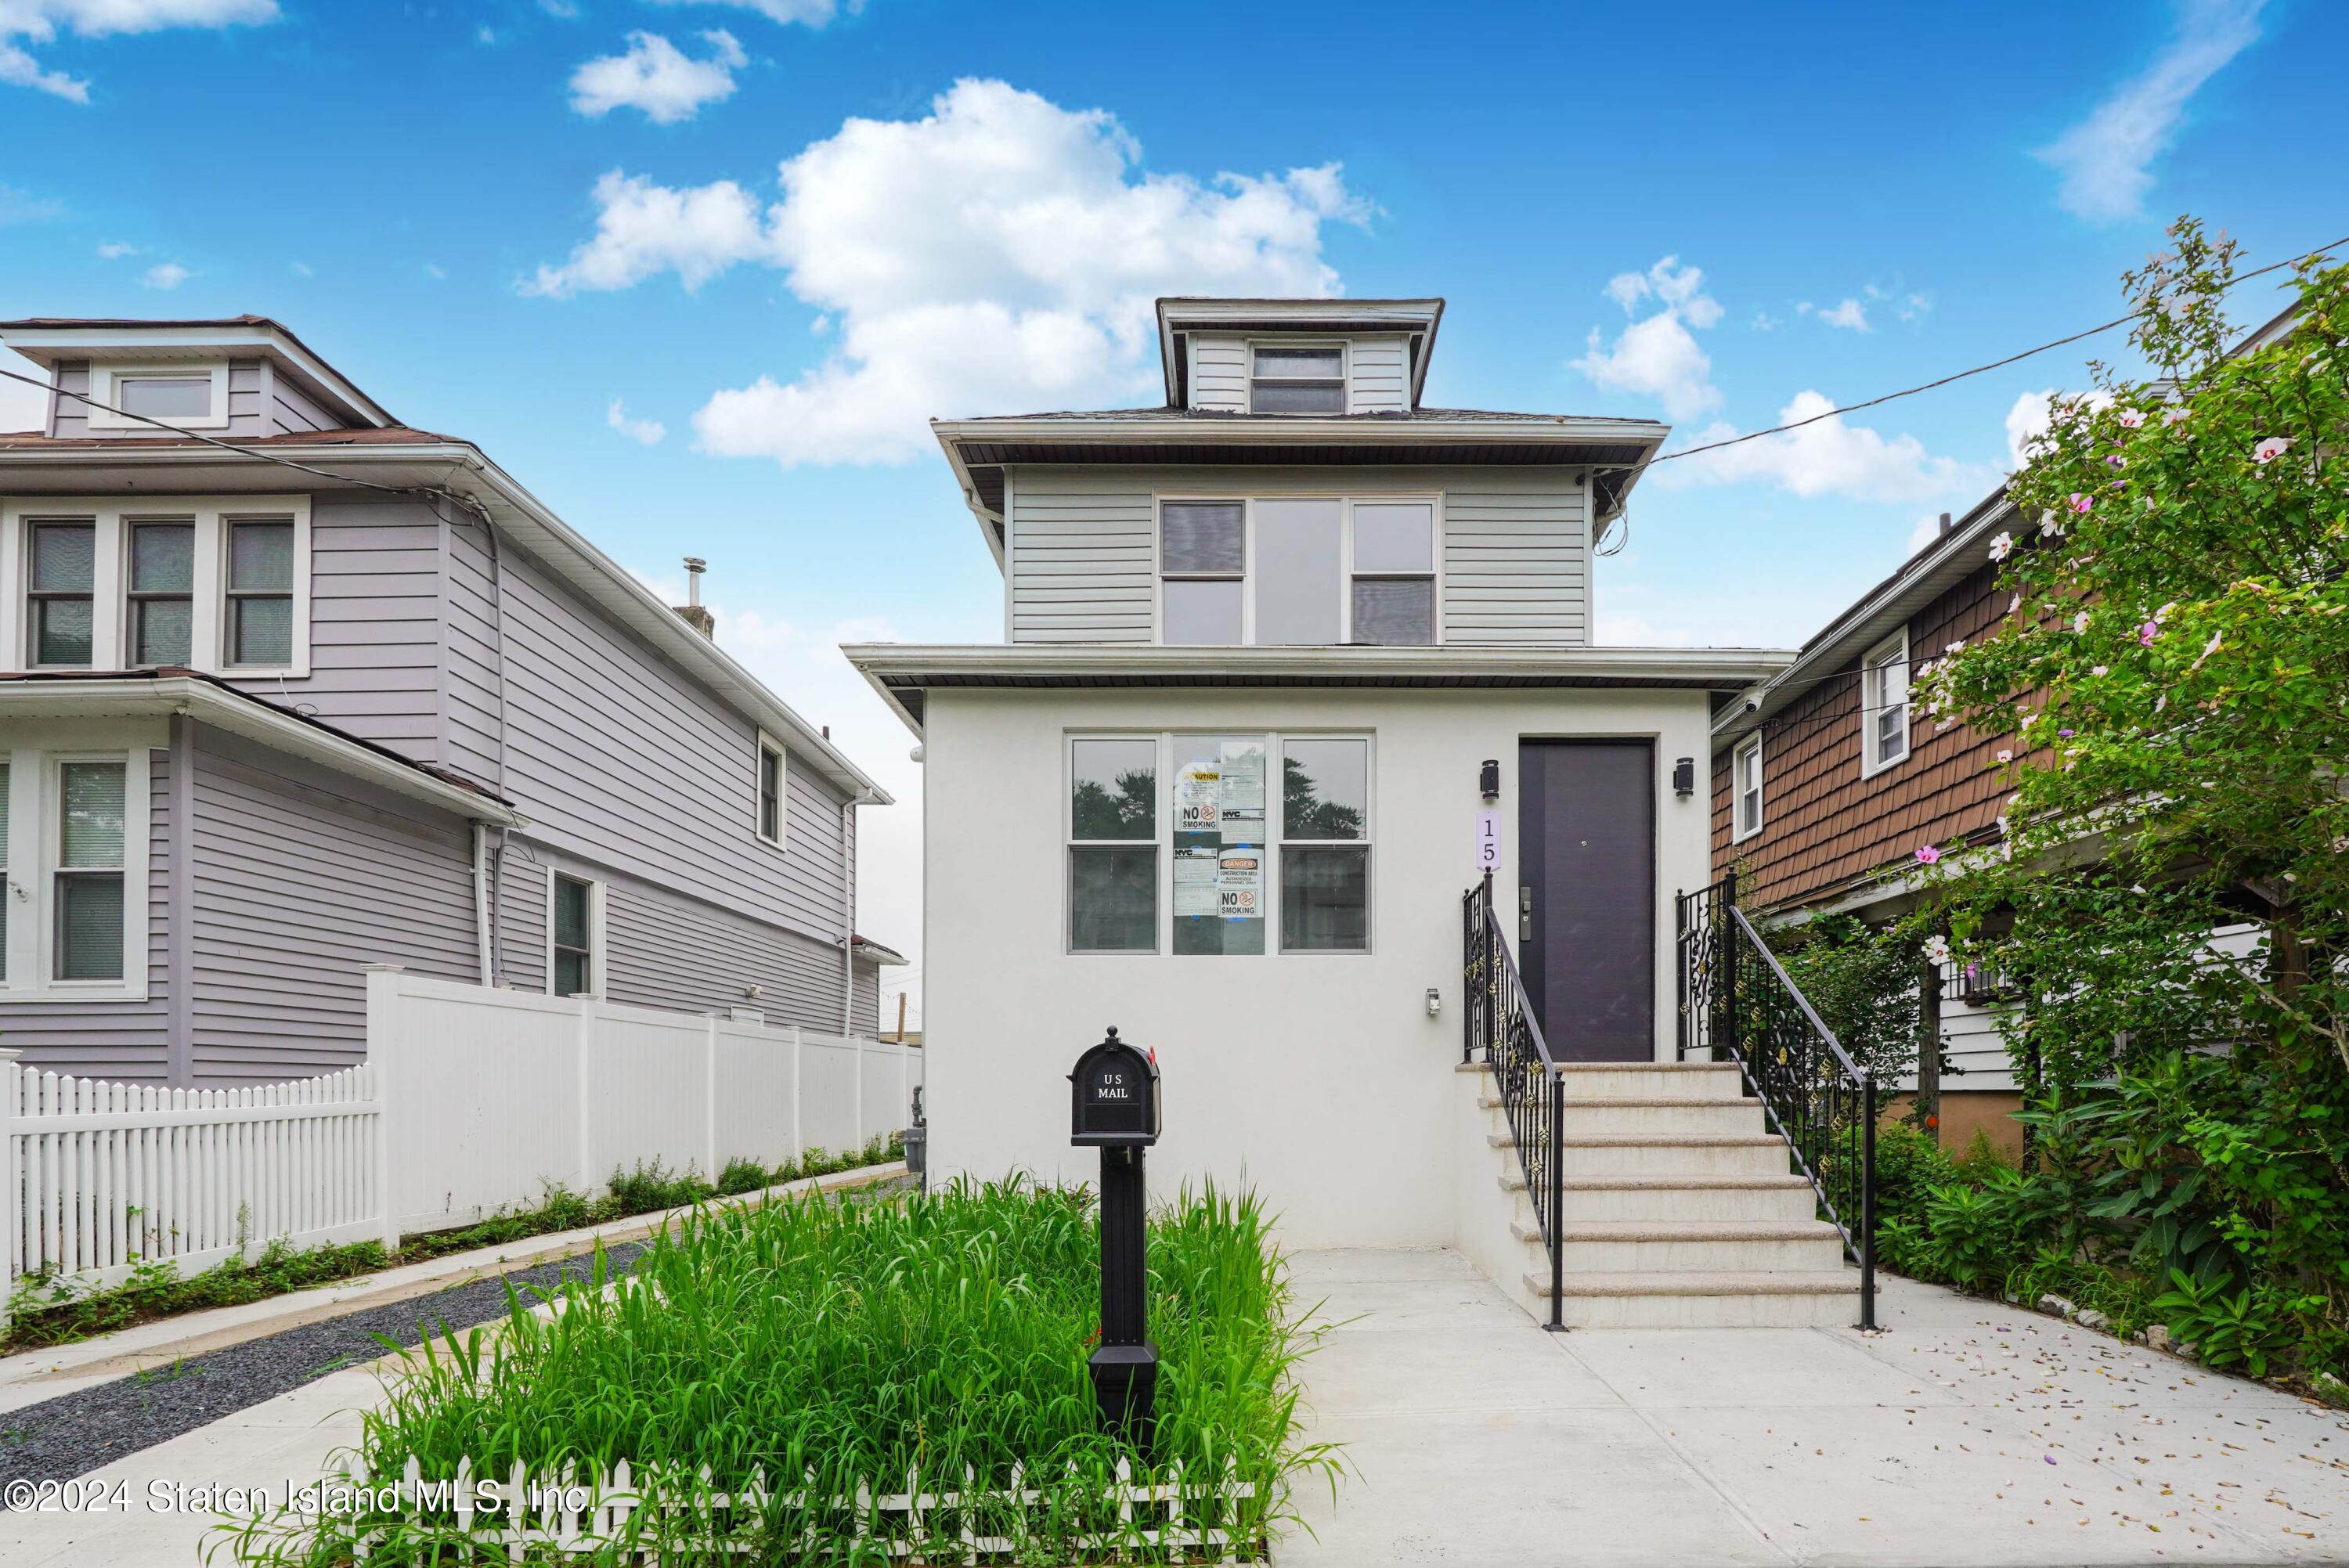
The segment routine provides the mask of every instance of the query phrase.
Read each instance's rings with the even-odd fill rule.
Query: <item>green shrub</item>
[[[606,1186],[622,1216],[650,1212],[698,1203],[715,1194],[716,1190],[689,1167],[682,1172],[670,1173],[657,1157],[648,1164],[641,1161],[626,1172],[616,1166]]]
[[[722,1194],[734,1195],[761,1190],[769,1185],[771,1179],[769,1171],[758,1161],[745,1157],[738,1157],[728,1161],[720,1172],[717,1185],[718,1191]]]

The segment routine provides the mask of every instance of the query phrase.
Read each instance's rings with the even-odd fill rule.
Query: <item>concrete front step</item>
[[[1654,1133],[1659,1134],[1760,1133],[1765,1127],[1760,1100],[1723,1097],[1685,1098],[1562,1097],[1559,1109],[1566,1135]],[[1508,1131],[1506,1109],[1496,1097],[1485,1096],[1478,1102],[1488,1113],[1488,1130],[1499,1134]]]
[[[1567,1137],[1557,1149],[1561,1177],[1614,1175],[1781,1175],[1786,1172],[1786,1146],[1781,1139],[1768,1134],[1593,1134]],[[1514,1155],[1516,1146],[1506,1134],[1490,1134],[1487,1140],[1495,1150]]]
[[[1561,1066],[1571,1096],[1595,1098],[1623,1096],[1627,1098],[1742,1098],[1744,1092],[1741,1072],[1735,1064],[1661,1063],[1578,1063]],[[1456,1070],[1489,1074],[1492,1069],[1484,1064],[1464,1064]]]
[[[1561,1294],[1561,1317],[1569,1327],[1837,1326],[1857,1321],[1857,1271],[1838,1269],[1723,1273],[1627,1272],[1568,1274]],[[1547,1320],[1549,1284],[1547,1269],[1526,1274],[1522,1283],[1537,1315]]]
[[[1808,1182],[1797,1174],[1753,1176],[1573,1176],[1563,1179],[1568,1214],[1574,1220],[1596,1222],[1806,1221],[1815,1218],[1816,1200]],[[1500,1180],[1500,1186],[1516,1195],[1516,1219],[1528,1221],[1533,1213],[1523,1171],[1512,1160],[1512,1167]]]
[[[1563,1229],[1564,1266],[1569,1274],[1665,1273],[1728,1274],[1821,1271],[1839,1268],[1843,1260],[1842,1240],[1833,1226],[1816,1220],[1744,1222],[1619,1222],[1587,1221],[1571,1218]],[[1547,1256],[1538,1225],[1528,1215],[1512,1223],[1512,1234],[1527,1248],[1530,1267],[1546,1271]]]

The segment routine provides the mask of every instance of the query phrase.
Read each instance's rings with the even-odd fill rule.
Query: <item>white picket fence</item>
[[[0,1324],[20,1280],[39,1275],[80,1289],[117,1284],[142,1264],[169,1261],[183,1274],[279,1240],[300,1247],[446,1229],[540,1202],[550,1186],[599,1194],[614,1171],[655,1164],[714,1178],[729,1161],[747,1157],[771,1168],[819,1148],[837,1154],[905,1128],[921,1052],[899,1045],[666,1011],[459,985],[373,965],[367,975],[368,1062],[317,1079],[201,1091],[86,1080],[36,1069],[0,1051]]]
[[[363,1523],[356,1532],[373,1546],[384,1534],[362,1522],[383,1518],[446,1520],[450,1544],[502,1545],[519,1562],[558,1562],[610,1544],[636,1543],[647,1565],[678,1555],[747,1555],[760,1540],[760,1525],[775,1509],[805,1521],[798,1560],[846,1541],[854,1560],[968,1564],[1030,1560],[1049,1532],[1037,1522],[1078,1507],[1101,1524],[1058,1546],[1088,1558],[1138,1550],[1169,1561],[1219,1564],[1255,1560],[1260,1526],[1235,1533],[1257,1491],[1228,1457],[1220,1474],[1187,1475],[1179,1460],[1140,1479],[1122,1458],[1112,1483],[1089,1495],[1071,1467],[1062,1486],[1040,1487],[1016,1464],[1006,1485],[988,1486],[967,1466],[957,1486],[907,1474],[901,1492],[861,1482],[852,1494],[818,1493],[812,1470],[801,1489],[778,1495],[756,1474],[738,1494],[714,1490],[707,1470],[685,1486],[634,1476],[626,1460],[585,1479],[571,1468],[534,1475],[517,1462],[503,1480],[478,1473],[462,1459],[453,1476],[430,1480],[412,1455],[398,1477],[372,1478],[347,1454],[340,1469],[314,1496],[318,1505],[276,1522],[279,1530]]]

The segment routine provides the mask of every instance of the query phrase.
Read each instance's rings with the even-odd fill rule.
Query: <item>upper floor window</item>
[[[90,374],[88,421],[92,428],[155,432],[155,421],[188,428],[225,428],[229,422],[228,366],[224,364],[172,364],[93,366]]]
[[[1909,648],[1906,628],[1868,652],[1862,663],[1863,777],[1902,761],[1909,751]]]
[[[0,653],[14,668],[130,668],[174,665],[218,674],[306,676],[309,672],[310,524],[307,497],[199,500],[129,498],[0,504]]]
[[[1746,839],[1760,831],[1764,821],[1762,738],[1758,731],[1738,745],[1733,753],[1732,778],[1733,822],[1733,841]]]
[[[1251,351],[1250,379],[1250,408],[1259,414],[1343,414],[1348,407],[1344,348],[1340,344],[1317,346],[1254,346]]]
[[[756,821],[759,838],[780,848],[784,845],[787,818],[786,796],[787,759],[783,747],[762,733],[759,736]]]
[[[1352,500],[1338,498],[1267,498],[1242,500],[1166,500],[1160,506],[1161,643],[1171,645],[1431,645],[1436,640],[1435,504],[1432,499]]]

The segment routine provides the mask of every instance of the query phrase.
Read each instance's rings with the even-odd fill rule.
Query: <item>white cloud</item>
[[[2019,470],[2028,462],[2030,443],[2052,424],[2054,403],[2060,397],[2076,398],[2097,409],[2109,406],[2112,401],[2111,394],[2096,388],[2084,394],[2063,393],[2052,388],[2021,393],[2003,418],[2011,470]]]
[[[1990,488],[1997,476],[1979,466],[1930,454],[1914,437],[1904,434],[1889,438],[1872,428],[1848,424],[1837,415],[1794,429],[1664,463],[1651,469],[1651,481],[1667,488],[1751,482],[1768,483],[1800,497],[1837,496],[1879,502],[1906,502],[1951,498]],[[1806,389],[1783,408],[1775,424],[1790,424],[1825,414],[1834,406],[1824,394]],[[1733,438],[1740,432],[1724,422],[1694,433],[1686,445],[1695,447]]]
[[[139,253],[141,248],[129,242],[109,242],[98,244],[96,253],[102,259],[110,260],[120,259]]]
[[[864,0],[654,0],[655,4],[672,5],[681,5],[722,4],[751,10],[779,24],[802,24],[816,29],[826,26],[843,11],[852,15],[862,12]]]
[[[485,46],[494,46],[498,42],[498,35],[493,27],[484,25],[477,28],[477,42]]]
[[[540,9],[548,15],[561,20],[576,20],[581,15],[580,6],[573,0],[539,0]]]
[[[543,266],[519,287],[523,294],[561,297],[579,292],[623,289],[664,271],[676,271],[688,292],[736,263],[771,254],[757,200],[730,180],[686,190],[672,190],[616,170],[600,177],[593,191],[599,211],[596,235],[577,247],[563,267]]]
[[[41,197],[19,187],[0,183],[0,224],[46,222],[63,215],[66,210],[64,201],[53,197]]]
[[[1643,273],[1631,271],[1615,275],[1604,289],[1629,315],[1651,299],[1664,308],[1627,324],[1609,347],[1599,328],[1590,330],[1584,356],[1569,364],[1599,388],[1656,397],[1671,418],[1690,418],[1719,405],[1722,397],[1710,379],[1710,360],[1691,332],[1717,325],[1723,312],[1718,303],[1702,291],[1702,270],[1680,264],[1677,255],[1666,255]]]
[[[570,81],[572,107],[582,115],[597,118],[621,106],[636,108],[657,124],[672,124],[693,118],[705,104],[724,100],[737,90],[732,70],[748,64],[748,57],[732,35],[719,28],[700,35],[711,50],[703,59],[690,57],[660,35],[643,31],[630,32],[626,54],[590,59],[577,67]]]
[[[1847,297],[1833,307],[1815,307],[1806,301],[1797,305],[1798,314],[1813,315],[1824,325],[1866,334],[1871,330],[1864,307],[1857,298]]]
[[[647,446],[659,443],[667,434],[665,425],[657,420],[630,418],[625,413],[623,398],[614,397],[607,407],[606,422],[608,427],[633,440]]]
[[[905,461],[930,452],[929,417],[1009,412],[1141,397],[1155,383],[1152,299],[1171,293],[1329,295],[1340,282],[1320,254],[1323,224],[1368,218],[1335,165],[1258,176],[1220,175],[1213,181],[1140,170],[1140,148],[1106,110],[1070,110],[999,81],[965,80],[934,99],[928,116],[909,121],[854,119],[781,164],[781,199],[767,208],[731,181],[680,191],[615,171],[597,182],[598,232],[560,267],[543,267],[523,291],[545,295],[622,287],[670,270],[690,289],[740,262],[782,268],[792,294],[831,319],[827,357],[792,380],[769,375],[714,395],[694,418],[702,449],[724,456],[768,456],[786,464]]]
[[[274,0],[0,0],[0,83],[26,87],[78,103],[89,102],[88,82],[60,72],[47,70],[21,44],[47,44],[64,31],[89,38],[182,26],[211,27],[273,20],[279,15]]]
[[[165,291],[176,290],[191,274],[190,270],[178,263],[163,263],[150,267],[141,277],[142,285],[149,288]]]
[[[2188,101],[2205,82],[2261,36],[2257,21],[2264,0],[2181,0],[2175,35],[2147,68],[2100,103],[2088,118],[2033,154],[2063,175],[2057,203],[2075,215],[2097,222],[2140,216],[2145,196],[2154,183],[2149,165],[2171,145]]]

